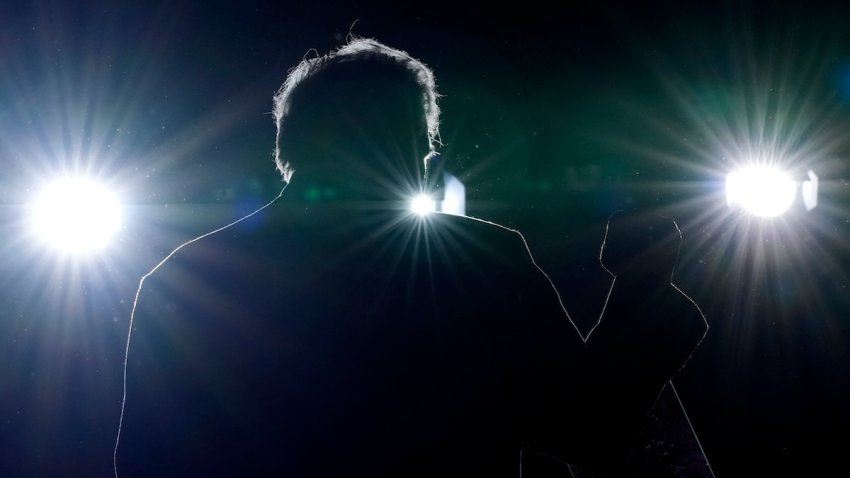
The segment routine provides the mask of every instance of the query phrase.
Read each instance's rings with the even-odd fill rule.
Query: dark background
[[[440,1],[425,4],[316,2],[58,2],[0,3],[0,434],[0,473],[4,476],[109,476],[121,394],[121,371],[128,316],[138,278],[182,241],[241,216],[274,197],[282,185],[271,161],[274,133],[270,99],[289,70],[313,47],[322,54],[343,42],[349,30],[404,50],[433,67],[442,96],[444,155],[467,186],[469,214],[518,227],[560,288],[573,319],[586,331],[596,321],[611,280],[596,259],[608,215],[621,208],[650,207],[677,219],[685,236],[676,281],[702,308],[711,326],[707,339],[675,383],[716,475],[811,473],[840,463],[850,437],[846,402],[850,397],[848,299],[848,158],[850,110],[850,9],[826,4],[644,2],[631,6],[602,2],[551,7],[538,0],[502,5]],[[114,185],[127,205],[124,229],[108,252],[92,258],[67,259],[48,252],[26,232],[27,204],[40,182],[67,171],[84,171]],[[789,213],[775,220],[750,220],[726,209],[722,179],[735,164],[752,157],[773,159],[801,178],[810,167],[821,177],[820,206],[807,214],[798,201]]]

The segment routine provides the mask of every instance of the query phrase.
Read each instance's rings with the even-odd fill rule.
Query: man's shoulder
[[[512,254],[519,252],[528,257],[527,247],[522,234],[518,231],[496,223],[472,217],[438,213],[434,213],[423,219],[425,228],[431,227],[436,235],[453,236],[461,240],[481,247],[498,248]]]
[[[271,240],[249,231],[234,228],[207,235],[203,235],[177,245],[166,254],[144,277],[141,293],[143,300],[139,303],[150,302],[153,294],[168,297],[171,302],[195,302],[203,300],[208,301],[241,291],[242,293],[251,291],[254,285],[267,281],[269,276],[281,268],[281,260],[270,246]]]
[[[482,219],[469,216],[465,216],[436,212],[423,217],[425,221],[433,221],[448,226],[468,228],[480,231],[484,233],[500,234],[508,236],[519,236],[518,231],[502,225]]]

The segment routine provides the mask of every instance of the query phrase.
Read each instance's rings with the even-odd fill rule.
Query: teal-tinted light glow
[[[116,196],[101,185],[87,179],[74,177],[57,180],[50,184],[38,195],[33,208],[34,215],[33,220],[35,231],[40,239],[61,252],[77,254],[95,251],[104,248],[112,237],[121,228],[121,207]]]
[[[413,212],[419,215],[426,215],[436,210],[436,205],[434,200],[429,196],[424,194],[420,194],[412,199],[410,205]]]
[[[763,166],[748,166],[728,174],[726,181],[726,193],[728,206],[736,206],[756,216],[763,217],[775,217],[785,212],[793,203],[796,193],[796,183],[785,173],[775,168]]]

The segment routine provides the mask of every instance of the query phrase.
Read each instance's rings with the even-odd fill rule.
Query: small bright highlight
[[[121,206],[116,196],[101,185],[87,179],[74,177],[57,180],[50,184],[38,195],[33,207],[33,223],[36,234],[47,244],[64,253],[81,254],[103,249],[112,237],[121,227]]]
[[[433,212],[436,210],[436,203],[432,198],[425,194],[420,194],[412,199],[410,205],[412,211],[418,215],[423,216]]]
[[[775,168],[764,166],[748,166],[728,174],[726,181],[727,204],[731,207],[737,206],[756,216],[763,217],[775,217],[787,211],[794,201],[796,193],[796,183],[785,173]]]

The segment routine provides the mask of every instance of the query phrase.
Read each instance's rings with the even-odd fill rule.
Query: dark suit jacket
[[[565,430],[575,383],[569,379],[585,348],[560,306],[553,288],[531,261],[523,240],[516,232],[468,218],[436,214],[423,218],[390,213],[365,216],[315,217],[316,225],[289,223],[285,208],[275,205],[265,226],[254,229],[230,228],[184,248],[145,281],[141,294],[130,358],[128,403],[119,464],[123,476],[518,476],[520,443],[543,443]]]
[[[624,466],[631,448],[637,445],[636,440],[646,417],[665,384],[684,366],[707,332],[707,322],[694,302],[672,284],[645,280],[639,274],[637,278],[618,276],[613,285],[600,321],[588,338],[588,362],[593,364],[585,371],[589,374],[588,387],[592,391],[581,398],[594,401],[585,407],[597,410],[584,426],[588,431],[586,444],[589,448],[582,452],[582,459],[586,459],[592,468],[604,469]],[[622,476],[636,476],[620,470]]]

